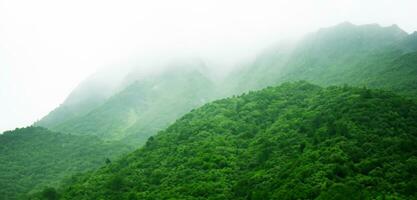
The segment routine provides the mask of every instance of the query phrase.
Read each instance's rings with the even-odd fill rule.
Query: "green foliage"
[[[211,100],[269,86],[273,86],[288,81],[305,80],[322,86],[347,84],[355,86],[384,89],[411,95],[417,95],[417,57],[416,34],[409,35],[396,26],[386,27],[381,27],[375,24],[358,26],[347,23],[343,23],[337,26],[321,29],[315,33],[310,34],[295,44],[285,45],[268,49],[251,62],[227,76],[224,81],[211,81],[210,71],[204,70],[204,63],[200,62],[182,63],[170,66],[169,70],[156,73],[152,76],[143,77],[134,82],[123,80],[130,84],[116,93],[112,90],[106,88],[104,83],[99,84],[93,79],[88,81],[73,92],[64,104],[37,123],[53,130],[65,133],[96,135],[105,140],[121,140],[127,143],[139,146],[144,144],[149,137],[164,129],[174,122],[177,118]]]
[[[51,127],[51,129],[65,133],[84,135],[96,135],[103,139],[110,140],[122,140],[126,143],[136,145],[143,145],[150,136],[165,128],[182,115],[210,100],[213,84],[200,72],[194,66],[190,69],[175,68],[154,76],[151,76],[138,80],[110,98],[105,102],[86,114],[66,121]]]
[[[308,36],[295,45],[269,49],[254,61],[216,85],[209,80],[208,73],[196,70],[202,63],[193,63],[190,69],[185,70],[181,67],[138,80],[116,93],[99,84],[77,91],[61,106],[38,123],[54,130],[77,135],[93,135],[103,139],[146,147],[119,161],[102,158],[108,166],[91,176],[76,176],[69,180],[72,186],[64,189],[63,198],[98,199],[161,199],[165,198],[192,199],[308,199],[349,198],[353,197],[385,199],[407,198],[416,196],[415,167],[415,104],[392,94],[365,88],[380,88],[408,95],[417,95],[417,57],[416,34],[409,35],[395,26],[382,28],[376,25],[357,26],[345,23],[338,26],[321,30]],[[324,89],[307,84],[286,85],[212,103],[188,114],[156,137],[149,137],[169,126],[180,116],[212,99],[294,80],[306,80],[322,86],[347,84],[364,88],[334,87]],[[66,167],[70,169],[80,164],[81,160],[88,162],[98,158],[81,155],[77,158],[73,157]],[[79,169],[59,172],[66,175],[83,170]],[[7,164],[4,168],[7,173],[16,166]],[[32,169],[29,164],[19,165],[24,170]],[[17,183],[11,191],[21,190]],[[53,179],[52,183],[62,177],[58,176]],[[21,152],[31,152],[30,148]]]
[[[397,27],[380,27],[376,25],[370,25],[356,26],[348,23],[344,23],[337,26],[323,29],[309,35],[296,44],[286,48],[282,45],[267,50],[253,61],[230,75],[227,81],[231,86],[230,92],[238,94],[249,89],[259,89],[288,81],[304,80],[323,86],[348,84],[354,86],[384,89],[415,96],[417,95],[417,43],[409,40],[416,40],[416,34],[409,35]]]
[[[43,190],[42,193],[42,197],[46,200],[57,200],[59,199],[58,194],[54,188],[47,188]]]
[[[323,88],[303,82],[289,83],[236,97],[219,100],[208,104],[185,115],[168,128],[150,139],[143,148],[95,172],[76,177],[72,182],[60,189],[61,199],[310,199],[417,199],[415,190],[417,171],[417,105],[414,101],[383,91],[344,87],[333,87]]]
[[[118,143],[108,144],[93,136],[77,136],[73,135],[56,133],[40,127],[29,127],[6,132],[0,136],[0,199],[13,199],[22,198],[27,192],[35,192],[41,190],[46,186],[58,186],[65,177],[95,169],[103,165],[108,157],[115,158],[132,149]],[[43,198],[50,199],[58,199],[53,188],[47,187],[42,193]]]

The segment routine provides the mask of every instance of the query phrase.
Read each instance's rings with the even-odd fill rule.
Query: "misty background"
[[[365,2],[360,0],[350,1],[345,0],[289,1],[201,1],[195,0],[157,1],[125,1],[81,0],[67,1],[45,0],[36,1],[12,0],[0,0],[0,132],[17,127],[27,126],[44,116],[60,104],[79,83],[98,70],[105,68],[113,68],[115,73],[123,74],[127,68],[138,67],[144,72],[151,72],[162,62],[177,58],[199,58],[220,74],[226,73],[241,62],[252,58],[263,49],[282,40],[295,40],[309,32],[346,21],[356,24],[378,23],[383,26],[395,24],[409,33],[417,30],[417,24],[410,19],[417,19],[417,2],[413,0],[370,0]],[[100,77],[105,81],[107,77]]]

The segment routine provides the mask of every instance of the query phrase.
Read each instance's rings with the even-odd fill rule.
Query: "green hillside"
[[[105,164],[106,159],[112,160],[124,153],[131,151],[132,149],[120,144],[107,144],[95,137],[91,136],[77,136],[52,132],[44,128],[38,127],[29,127],[6,132],[0,135],[0,199],[17,199],[23,197],[25,193],[42,189],[47,186],[57,186],[63,178],[79,173],[95,169]]]
[[[168,70],[162,73],[139,80],[131,84],[127,87],[107,100],[106,102],[84,115],[67,121],[51,128],[54,130],[66,133],[85,135],[95,135],[106,140],[123,140],[129,143],[138,144],[142,144],[146,141],[148,137],[165,128],[179,117],[192,109],[209,101],[212,94],[212,84],[210,80],[199,71],[198,67],[193,66],[190,68],[176,68]]]
[[[74,140],[82,135],[108,142],[108,151],[112,152],[110,145],[121,143],[128,146],[140,147],[152,136],[161,131],[159,135],[150,139],[147,146],[127,158],[128,166],[121,162],[98,172],[95,176],[82,180],[86,177],[75,177],[75,188],[65,190],[63,195],[82,195],[78,191],[86,192],[85,199],[97,199],[112,196],[116,199],[121,196],[159,198],[171,196],[181,199],[204,195],[220,199],[260,199],[280,197],[285,199],[322,198],[331,190],[358,191],[365,197],[392,197],[407,198],[415,194],[409,190],[416,185],[407,179],[400,183],[397,172],[404,176],[414,158],[408,150],[393,149],[395,164],[379,158],[386,151],[379,148],[391,149],[387,144],[397,145],[406,140],[414,124],[408,122],[409,118],[402,116],[407,109],[414,113],[414,104],[400,97],[384,92],[372,90],[371,95],[368,90],[349,88],[344,85],[390,90],[402,95],[416,97],[417,93],[417,33],[408,34],[396,26],[382,27],[375,24],[358,26],[348,23],[343,23],[336,26],[322,29],[307,35],[297,43],[277,44],[267,49],[253,61],[237,68],[223,80],[214,80],[204,62],[197,60],[175,63],[151,75],[132,72],[123,75],[107,71],[86,80],[71,94],[63,104],[35,124],[69,135]],[[286,157],[279,156],[265,168],[258,168],[252,159],[264,151],[262,145],[275,144],[284,149],[288,147],[267,131],[276,129],[289,134],[295,132],[309,132],[309,135],[291,135],[290,141],[302,140],[306,143],[292,145],[310,149],[314,155],[284,152]],[[187,122],[187,128],[200,127],[202,134],[194,137],[201,139],[213,137],[213,141],[191,141],[194,150],[179,160],[178,155],[166,156],[177,150],[171,146],[182,141],[164,135],[175,135],[171,128]],[[276,89],[270,89],[237,98],[217,101],[187,115],[198,115],[198,122],[182,119],[165,131],[178,118],[212,100],[280,84],[301,79],[320,86],[301,84],[312,90],[298,95],[300,84],[282,86]],[[310,164],[305,162],[317,159],[316,155],[332,156],[334,150],[343,149],[343,163],[330,163],[326,161]],[[82,155],[68,163],[68,169],[76,166],[81,162],[96,162],[97,157],[86,157]],[[329,135],[332,139],[323,137],[336,129],[355,133],[355,137]],[[398,126],[400,130],[407,129],[405,136],[378,135],[379,132],[396,132]],[[246,106],[243,113],[231,110],[229,101]],[[243,188],[253,185],[260,188],[252,193],[237,191],[236,187]],[[388,176],[378,180],[376,174],[369,174],[375,166]],[[286,103],[277,108],[272,105],[282,92]],[[148,153],[150,144],[162,137],[162,145]],[[220,162],[223,168],[205,173],[208,167],[218,166],[210,162]],[[301,181],[306,192],[293,191],[287,188],[302,186],[295,181]],[[343,170],[343,177],[332,177],[333,170]],[[223,139],[212,133],[219,130],[227,132]],[[215,117],[210,115],[209,108],[224,114]],[[206,188],[212,188],[218,195],[203,193]],[[273,110],[255,107],[262,102]],[[372,144],[371,140],[390,141],[382,144]],[[11,171],[13,165],[4,165],[4,171]],[[399,106],[384,111],[386,104]],[[365,149],[373,147],[378,151],[375,155],[367,152],[375,152]],[[172,160],[179,164],[173,169],[169,168]],[[308,168],[291,168],[304,163]],[[30,165],[23,165],[20,170],[30,170]],[[341,86],[326,89],[318,88],[331,85]],[[363,171],[362,167],[369,164],[372,169]],[[144,173],[131,170],[144,167]],[[378,122],[370,122],[382,113]],[[201,154],[202,160],[190,159]],[[113,182],[122,186],[111,189]],[[27,148],[22,148],[21,153],[32,151]],[[147,169],[155,165],[160,171]],[[303,175],[294,174],[287,171],[295,170]],[[287,165],[276,164],[288,159]],[[52,183],[63,177],[58,178],[44,182]],[[177,179],[184,176],[184,182],[179,183]],[[303,179],[313,173],[315,178]],[[235,131],[244,133],[237,138]],[[46,157],[44,163],[55,159]],[[118,171],[115,178],[110,171]],[[200,171],[192,174],[195,166]],[[280,111],[264,115],[275,109]],[[272,148],[274,152],[280,155],[278,149]],[[405,164],[405,168],[400,167],[396,163]],[[352,161],[354,156],[359,156],[358,160]],[[357,113],[366,113],[363,118]],[[181,127],[181,132],[190,132]],[[315,174],[314,169],[323,169]],[[279,169],[287,172],[272,172]],[[211,152],[221,157],[211,156]],[[149,165],[139,164],[149,161]],[[185,158],[187,163],[180,165]],[[285,186],[275,188],[277,184]],[[229,149],[237,154],[230,154]],[[393,172],[391,167],[398,167]]]
[[[280,84],[287,81],[305,80],[321,86],[338,85],[348,84],[354,86],[391,90],[403,94],[417,96],[417,51],[416,34],[408,34],[396,26],[382,27],[376,24],[364,25],[357,26],[346,22],[332,27],[320,29],[316,32],[308,34],[301,40],[293,44],[281,44],[267,49],[253,61],[238,68],[222,81],[214,81],[209,77],[210,72],[202,61],[191,61],[173,64],[168,69],[150,76],[139,78],[117,92],[105,88],[114,88],[94,79],[88,80],[75,91],[65,103],[36,124],[64,133],[96,135],[105,140],[120,140],[137,145],[142,145],[148,137],[165,128],[176,119],[192,109],[212,100]],[[135,76],[130,73],[131,80],[126,82],[131,82]]]
[[[65,186],[59,191],[61,199],[235,199],[416,199],[417,173],[417,103],[389,92],[347,87],[333,87],[323,88],[303,82],[284,84],[278,87],[270,87],[263,90],[212,102],[183,116],[167,129],[150,138],[144,147],[110,165],[95,172],[75,177],[71,184]],[[37,195],[50,195],[55,196],[55,192],[44,192]]]
[[[118,72],[122,70],[109,69],[105,69],[94,74],[89,77],[78,85],[69,95],[62,104],[34,124],[36,126],[40,126],[50,128],[67,121],[84,115],[88,113],[103,103],[111,96],[122,87],[122,81],[124,78],[124,73]]]
[[[243,66],[230,75],[228,83],[236,86],[230,92],[237,93],[253,89],[258,89],[288,81],[304,80],[324,86],[349,84],[355,86],[366,86],[370,88],[377,88],[391,90],[409,95],[417,95],[416,85],[417,81],[417,61],[415,63],[417,46],[416,34],[408,34],[396,26],[384,27],[375,24],[358,26],[348,23],[343,23],[336,26],[322,29],[308,35],[297,43],[284,48],[280,46],[268,49],[260,55],[254,61]]]

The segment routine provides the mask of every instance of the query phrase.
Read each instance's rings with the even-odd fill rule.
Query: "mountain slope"
[[[42,126],[47,128],[51,128],[57,125],[65,122],[74,118],[84,115],[103,103],[111,96],[117,91],[122,84],[123,78],[125,74],[116,70],[112,69],[107,69],[98,72],[92,75],[87,79],[80,83],[77,88],[74,89],[61,105],[52,111],[46,116],[41,119],[34,124],[36,126]]]
[[[143,144],[149,136],[166,127],[177,118],[194,108],[210,100],[212,94],[213,86],[212,82],[201,72],[200,66],[196,65],[188,68],[183,66],[176,68],[170,69],[161,73],[141,79],[131,84],[121,91],[115,94],[102,104],[97,107],[86,114],[52,127],[52,129],[58,131],[66,133],[78,134],[95,135],[107,140],[124,140],[127,142],[137,144]]]
[[[113,159],[131,150],[120,144],[107,144],[92,136],[77,136],[52,132],[44,128],[38,127],[29,127],[6,132],[0,136],[0,199],[16,199],[24,196],[27,192],[39,190],[46,186],[56,186],[65,177],[97,168],[103,165],[106,159]]]
[[[397,48],[401,48],[408,52],[410,52],[417,51],[417,31],[414,31],[412,34],[408,35],[408,37],[401,41]]]
[[[270,88],[240,96],[216,101],[208,104],[187,114],[165,130],[148,140],[144,147],[114,163],[93,173],[79,177],[59,191],[62,199],[359,199],[413,199],[417,198],[415,188],[417,184],[417,152],[415,148],[417,144],[417,103],[387,92],[345,87],[335,87],[323,88],[303,82],[299,82]]]
[[[409,35],[396,26],[382,27],[375,24],[358,26],[348,23],[343,23],[336,26],[322,29],[309,35],[291,47],[285,48],[280,47],[269,49],[259,56],[254,62],[239,69],[231,75],[230,79],[235,86],[237,93],[249,90],[258,89],[287,81],[306,80],[319,85],[341,85],[345,84],[394,90],[406,94],[417,95],[417,91],[414,86],[417,80],[417,63],[410,61],[409,57],[414,56],[417,49],[417,43],[413,42],[416,34]],[[395,67],[399,62],[409,62],[407,68]],[[388,72],[396,70],[393,74]]]
[[[288,81],[305,80],[323,86],[344,84],[391,90],[409,95],[417,95],[416,84],[417,80],[416,43],[416,34],[408,34],[396,26],[382,27],[375,24],[357,26],[346,22],[333,27],[325,28],[310,34],[295,44],[281,44],[268,49],[253,62],[249,63],[233,72],[221,83],[213,83],[208,77],[209,72],[203,63],[192,61],[169,66],[170,70],[141,78],[115,93],[113,89],[108,90],[97,81],[85,81],[96,83],[94,87],[82,86],[61,106],[35,125],[45,126],[53,130],[66,133],[96,135],[107,140],[122,140],[132,142],[136,145],[143,144],[149,136],[166,127],[178,117],[210,100],[231,95],[275,85]],[[111,87],[107,88],[114,88],[116,81],[112,81]],[[106,95],[96,95],[97,91]],[[69,102],[77,102],[72,107]],[[134,76],[128,73],[127,77]]]

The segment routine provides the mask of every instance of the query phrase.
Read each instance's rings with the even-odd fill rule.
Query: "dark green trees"
[[[28,127],[6,132],[0,136],[0,199],[19,199],[29,192],[36,192],[42,190],[47,186],[52,186],[56,187],[65,178],[75,174],[92,170],[104,165],[106,158],[114,158],[131,150],[124,145],[117,143],[109,144],[96,137],[90,136],[77,136],[52,132],[44,128],[38,127]],[[41,195],[48,199],[56,199],[53,188],[46,188]]]
[[[143,148],[96,172],[83,176],[73,183],[60,189],[63,199],[126,199],[130,198],[147,199],[382,199],[412,199],[417,197],[413,188],[416,184],[416,168],[417,152],[414,148],[417,144],[417,106],[415,102],[387,92],[371,90],[369,96],[362,97],[369,92],[365,89],[343,87],[335,87],[323,88],[303,82],[269,88],[237,97],[220,100],[208,104],[187,114],[167,129],[150,139]]]
[[[42,192],[42,194],[41,192],[43,198],[46,200],[58,200],[59,198],[58,194],[54,188],[45,188]]]

